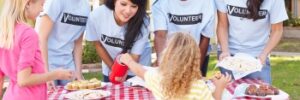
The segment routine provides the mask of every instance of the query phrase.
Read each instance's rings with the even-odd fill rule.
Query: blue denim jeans
[[[272,84],[271,74],[271,70],[270,61],[268,57],[266,60],[266,62],[261,71],[258,71],[250,74],[242,78],[249,78],[258,79],[270,84]],[[229,70],[225,69],[221,67],[220,66],[220,70],[222,74],[225,74],[226,72],[230,74],[231,76],[232,74],[233,73]],[[221,52],[218,52],[218,58],[220,53]]]
[[[64,86],[71,81],[67,80],[54,80],[55,87],[56,86]]]

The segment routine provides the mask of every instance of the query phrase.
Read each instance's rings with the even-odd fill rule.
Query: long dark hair
[[[247,17],[247,18],[252,19],[255,21],[258,19],[259,19],[259,11],[262,4],[264,0],[247,0],[247,8],[250,13]]]
[[[143,25],[144,27],[148,26],[143,24],[145,24],[144,19],[147,18],[146,12],[146,8],[147,0],[130,0],[132,3],[138,5],[138,9],[135,15],[128,21],[125,34],[124,41],[124,46],[122,48],[122,53],[125,53],[132,48],[133,44],[138,37],[141,36],[142,36],[142,29]],[[115,1],[117,0],[106,0],[105,3],[105,4],[109,9],[114,10],[115,6]]]

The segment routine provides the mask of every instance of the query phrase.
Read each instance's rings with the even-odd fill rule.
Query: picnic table
[[[102,100],[155,100],[155,99],[151,92],[147,89],[143,87],[140,87],[132,86],[122,83],[124,84],[113,84],[109,83],[104,87],[100,89],[104,90],[112,92],[110,93],[112,94],[108,97],[101,99]],[[255,79],[239,79],[241,80],[236,80],[231,83],[228,85],[223,93],[223,99],[230,100],[230,99],[235,100],[275,100],[272,98],[261,98],[250,96],[246,96],[234,97],[234,92],[237,86],[243,83],[252,84],[265,84],[265,83],[259,80]],[[65,90],[63,87],[60,86],[56,91],[48,91],[48,99],[51,100],[66,100],[68,99],[64,98],[64,95],[72,91]],[[283,99],[284,100],[288,100],[290,98],[288,97],[287,97]]]

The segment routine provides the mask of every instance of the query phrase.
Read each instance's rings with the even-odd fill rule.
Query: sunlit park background
[[[284,22],[284,34],[281,41],[271,54],[271,59],[272,73],[273,85],[285,91],[290,95],[290,99],[295,100],[300,100],[300,74],[299,76],[300,68],[300,17],[299,19],[300,13],[300,0],[285,0],[286,2],[287,11],[289,15],[289,20]],[[88,79],[95,77],[102,80],[101,69],[101,65],[100,67],[101,59],[97,55],[95,49],[91,43],[84,41],[83,65],[83,69],[84,77]],[[213,69],[217,62],[216,51],[217,44],[215,38],[211,39],[211,43],[214,47],[210,58],[208,73],[208,78],[214,73]],[[91,5],[91,9],[96,7],[104,1],[102,0],[98,1],[94,0],[90,0]],[[4,0],[0,0],[0,12],[2,8],[2,4]],[[150,6],[149,5],[148,10],[149,15],[151,16]],[[28,22],[33,25],[34,21]],[[153,34],[150,39],[153,40]],[[5,89],[5,87],[2,88]]]

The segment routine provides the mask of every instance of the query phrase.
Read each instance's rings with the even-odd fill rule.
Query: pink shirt
[[[6,49],[0,48],[0,75],[3,76],[8,76],[10,80],[8,88],[7,88],[3,98],[5,100],[46,100],[47,98],[47,90],[46,83],[41,84],[32,86],[24,87],[19,87],[17,83],[17,73],[22,70],[26,68],[31,67],[32,69],[32,73],[44,73],[44,65],[42,61],[41,54],[39,47],[38,35],[37,34],[30,26],[23,24],[18,23],[20,24],[16,24],[14,38],[14,44],[12,49]]]

